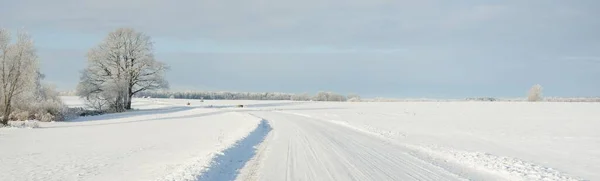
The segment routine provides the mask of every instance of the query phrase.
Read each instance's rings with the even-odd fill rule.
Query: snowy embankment
[[[256,131],[267,131],[260,119],[247,114],[215,109],[205,109],[173,104],[160,104],[152,100],[135,100],[134,107],[141,109],[133,112],[79,118],[71,122],[40,123],[40,128],[32,129],[4,128],[0,130],[0,180],[6,181],[17,180],[176,180],[196,180],[202,174],[209,172],[210,168],[221,168],[215,165],[232,149],[248,151],[248,145],[243,149],[239,149],[240,141],[247,137],[256,139]],[[78,106],[84,105],[73,98],[66,98],[68,104]],[[252,140],[247,143],[253,143],[257,140]]]
[[[600,132],[598,131],[600,114],[600,103],[547,103],[511,102],[420,102],[386,103],[328,103],[320,102],[283,106],[258,110],[272,111],[326,121],[344,127],[373,135],[410,149],[414,155],[434,163],[454,173],[462,173],[464,178],[471,178],[478,173],[483,173],[507,180],[578,180],[583,179],[600,180]]]

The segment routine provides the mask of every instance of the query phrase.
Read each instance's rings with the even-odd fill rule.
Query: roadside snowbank
[[[260,124],[246,137],[238,141],[232,146],[216,155],[211,162],[211,165],[201,172],[203,173],[197,177],[197,180],[204,181],[213,181],[234,180],[237,178],[241,171],[248,162],[253,159],[257,152],[257,148],[263,141],[272,129],[268,122],[266,120],[262,120]]]

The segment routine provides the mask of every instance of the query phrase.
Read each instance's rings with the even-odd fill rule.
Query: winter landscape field
[[[598,127],[600,103],[509,102],[305,102],[283,101],[212,101],[138,98],[133,101],[135,111],[79,118],[68,122],[40,123],[40,128],[0,128],[0,181],[20,180],[600,180],[600,133]],[[77,97],[61,97],[70,106],[84,106]],[[236,108],[241,103],[245,108]]]
[[[600,1],[520,0],[489,1],[473,0],[313,0],[291,1],[269,0],[0,0],[0,181],[375,181],[405,181],[488,180],[527,181],[600,180],[600,7]]]

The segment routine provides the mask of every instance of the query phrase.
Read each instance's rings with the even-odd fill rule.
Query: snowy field
[[[409,102],[387,103],[260,101],[213,101],[158,99],[135,99],[133,112],[79,118],[70,122],[42,123],[38,129],[14,128],[0,128],[0,180],[236,180],[600,180],[600,103],[467,102]],[[75,97],[63,97],[69,106],[82,107],[83,103]],[[242,103],[245,108],[233,108]]]
[[[215,109],[198,109],[191,107],[179,106],[145,100],[136,100],[134,107],[140,111],[80,118],[71,122],[42,123],[39,129],[26,129],[6,128],[0,129],[0,181],[21,180],[134,180],[194,180],[210,162],[217,153],[230,147],[238,140],[246,136],[260,124],[260,119],[246,114],[231,112],[221,112]],[[84,105],[77,98],[67,97],[64,102],[74,106]]]

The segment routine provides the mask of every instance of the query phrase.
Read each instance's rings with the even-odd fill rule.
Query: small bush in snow
[[[315,97],[314,95],[313,100],[318,101],[334,101],[339,102],[346,101],[347,99],[345,96],[331,92],[319,92]]]
[[[470,101],[491,101],[489,102],[497,101],[497,99],[496,98],[488,97],[479,97],[475,98],[468,98],[465,100]]]
[[[347,100],[349,102],[361,102],[361,99],[358,97],[354,97]]]
[[[9,121],[8,124],[9,127],[22,128],[39,128],[39,122],[37,121]]]
[[[78,115],[81,116],[92,116],[101,115],[107,113],[109,113],[104,111],[90,110],[85,110],[83,111]]]
[[[49,122],[55,120],[55,116],[49,113],[44,113],[46,114],[40,114],[38,118],[37,116],[38,120],[45,122]]]
[[[10,120],[18,120],[22,121],[29,120],[37,120],[46,122],[53,121],[64,121],[67,117],[67,106],[63,104],[59,97],[57,92],[52,89],[54,88],[44,85],[38,84],[38,86],[35,90],[28,92],[17,98],[13,104],[13,110],[9,116]]]
[[[361,97],[359,95],[353,94],[349,94],[347,97],[348,100],[346,101],[351,102],[361,102]]]
[[[297,101],[310,101],[312,96],[307,93],[302,93],[304,94],[295,94],[290,96],[290,100]]]
[[[78,117],[93,116],[99,115],[107,113],[107,112],[104,111],[92,110],[85,109],[81,107],[76,107],[74,108],[68,108],[66,109],[64,114],[65,116],[65,120],[68,120],[73,119]]]
[[[15,113],[15,115],[16,119],[22,121],[29,120],[30,118],[30,113],[27,111],[23,111]]]
[[[528,101],[533,102],[542,101],[542,86],[538,84],[536,84],[529,90],[528,97]]]

